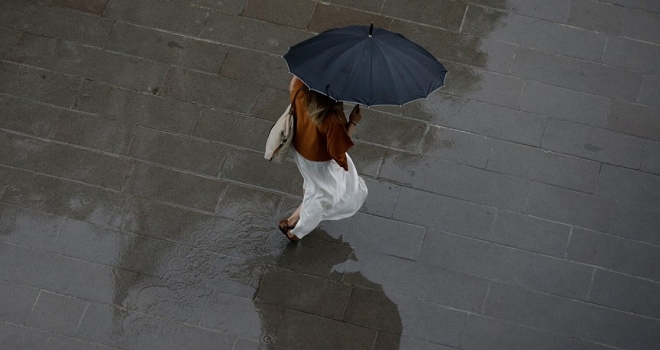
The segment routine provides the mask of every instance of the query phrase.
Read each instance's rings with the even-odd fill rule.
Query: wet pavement
[[[0,2],[0,344],[3,349],[534,349],[660,349],[660,2],[626,0],[379,0],[318,2],[309,0],[4,0]],[[332,27],[372,23],[405,34],[437,56],[449,69],[446,86],[426,99],[400,107],[367,108],[351,154],[371,193],[360,213],[349,219],[324,223],[298,245],[288,244],[275,225],[301,202],[301,179],[293,162],[277,165],[262,159],[267,131],[286,106],[289,73],[282,56],[291,45]]]

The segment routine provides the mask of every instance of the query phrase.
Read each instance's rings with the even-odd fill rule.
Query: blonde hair
[[[324,120],[329,116],[335,117],[338,122],[345,122],[345,120],[341,120],[343,111],[342,104],[322,94],[304,87],[303,90],[303,97],[307,107],[308,116],[315,125],[321,125]]]

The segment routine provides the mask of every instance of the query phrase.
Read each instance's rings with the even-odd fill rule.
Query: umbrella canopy
[[[417,99],[424,98],[443,85],[447,71],[437,59],[422,47],[399,34],[371,26],[353,26],[329,30],[291,47],[284,57],[291,72],[303,81],[309,88],[327,95],[335,100],[353,102],[369,106],[376,105],[400,105]]]

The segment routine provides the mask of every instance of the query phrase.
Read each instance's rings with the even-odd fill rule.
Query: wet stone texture
[[[657,1],[603,0],[227,0],[0,0],[0,349],[229,349],[492,350],[525,349],[660,349],[660,6]],[[402,106],[366,108],[350,154],[369,188],[369,196],[358,214],[345,220],[324,222],[298,245],[289,244],[275,226],[300,204],[302,179],[291,159],[277,165],[262,159],[266,134],[287,105],[289,73],[282,55],[294,44],[332,27],[371,24],[401,33],[425,47],[449,69],[446,86],[425,99]]]

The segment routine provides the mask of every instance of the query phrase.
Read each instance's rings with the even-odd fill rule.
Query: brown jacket
[[[322,124],[318,126],[312,122],[307,113],[307,106],[304,100],[303,90],[304,84],[297,78],[290,94],[290,99],[292,104],[297,91],[302,91],[296,96],[295,107],[297,121],[296,128],[292,142],[297,152],[305,158],[311,161],[324,161],[335,160],[343,169],[348,170],[348,165],[346,157],[346,151],[354,145],[346,129],[346,118],[342,110],[340,118],[343,122],[339,121],[335,118],[328,116],[323,120]]]

